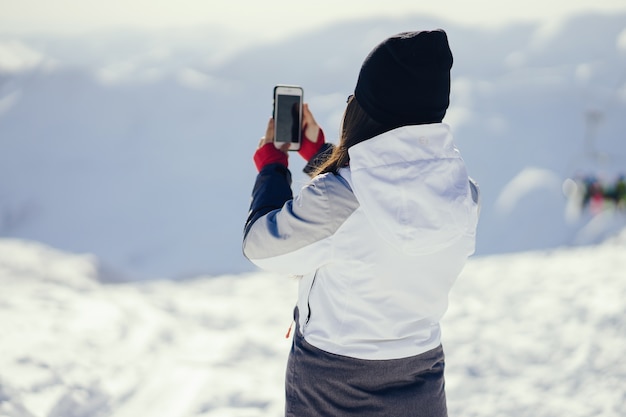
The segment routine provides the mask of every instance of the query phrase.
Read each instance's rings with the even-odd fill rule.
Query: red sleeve
[[[316,142],[313,142],[304,136],[302,141],[301,146],[298,152],[307,162],[311,160],[319,151],[325,143],[325,139],[324,134],[322,129],[320,127]]]
[[[258,171],[260,172],[262,168],[270,164],[277,163],[282,165],[288,168],[288,157],[286,153],[280,150],[275,147],[274,143],[267,143],[256,150],[253,158]]]

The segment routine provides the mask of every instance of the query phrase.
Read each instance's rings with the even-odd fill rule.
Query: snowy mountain
[[[626,168],[624,139],[626,100],[626,14],[610,15],[583,15],[548,26],[529,23],[493,29],[471,28],[423,17],[348,21],[271,44],[242,45],[239,38],[231,45],[228,34],[197,27],[187,31],[94,33],[79,37],[19,36],[0,32],[0,236],[35,240],[67,251],[96,254],[103,268],[134,278],[177,277],[254,271],[240,253],[240,238],[255,172],[250,158],[271,112],[271,90],[275,83],[302,84],[307,100],[330,140],[335,142],[346,95],[351,94],[361,62],[374,45],[387,36],[405,30],[441,27],[447,29],[455,58],[452,102],[446,120],[452,127],[472,175],[481,184],[483,204],[478,243],[479,255],[597,242],[621,229],[626,221],[618,211],[602,213],[602,222],[590,213],[571,211],[562,189],[566,178],[593,174],[610,183]],[[296,156],[290,159],[295,173],[303,166]],[[294,191],[307,179],[296,174]]]
[[[91,256],[69,254],[34,242],[0,238],[0,320],[3,335],[0,344],[0,415],[6,417],[277,417],[283,415],[283,378],[290,341],[285,338],[295,301],[297,282],[290,278],[261,273],[204,277],[183,281],[157,280],[129,283],[109,283],[111,275],[101,272],[97,259]],[[595,246],[471,258],[450,297],[450,310],[442,322],[446,355],[446,385],[450,416],[461,416],[617,417],[624,415],[626,364],[622,357],[626,347],[626,279],[626,228],[619,237]]]

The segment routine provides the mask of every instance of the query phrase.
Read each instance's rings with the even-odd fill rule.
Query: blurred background
[[[620,191],[626,167],[626,3],[619,1],[438,2],[427,5],[412,1],[382,2],[195,1],[110,1],[98,4],[82,1],[0,0],[0,236],[35,240],[63,250],[93,254],[120,279],[172,278],[251,271],[254,267],[241,256],[240,243],[255,174],[252,155],[271,115],[272,89],[278,83],[302,85],[308,103],[330,142],[335,142],[346,97],[352,93],[360,66],[367,53],[383,39],[400,31],[445,28],[454,56],[451,105],[444,122],[450,124],[470,172],[482,188],[482,216],[479,228],[477,256],[598,242],[626,227],[624,200]],[[290,157],[295,193],[306,181],[298,155]]]

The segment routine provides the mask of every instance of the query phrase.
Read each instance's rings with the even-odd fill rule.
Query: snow
[[[509,215],[514,209],[518,208],[523,201],[528,201],[530,193],[545,188],[553,195],[559,196],[558,192],[554,192],[555,188],[557,191],[561,186],[561,180],[557,175],[548,170],[532,167],[527,167],[515,176],[503,189],[495,203],[496,212],[501,215]],[[522,208],[520,211],[527,211]]]
[[[37,243],[14,240],[0,240],[0,284],[3,288],[0,315],[3,336],[0,351],[0,415],[4,417],[41,416],[51,417],[112,416],[216,416],[279,415],[282,406],[280,397],[283,363],[289,344],[283,336],[289,325],[295,282],[270,276],[262,273],[202,278],[179,282],[163,280],[141,283],[113,284],[99,281],[97,261],[90,256],[67,254]]]
[[[443,323],[447,353],[448,390],[452,415],[481,416],[505,415],[514,416],[622,416],[626,411],[626,390],[623,383],[626,377],[626,362],[623,357],[626,340],[626,269],[625,247],[623,242],[572,249],[504,255],[474,259],[470,262],[450,299],[450,309]]]
[[[93,256],[66,253],[34,242],[3,238],[0,242],[0,322],[3,328],[0,349],[0,417],[127,417],[141,415],[156,417],[265,417],[282,415],[284,370],[291,340],[285,338],[295,301],[297,280],[261,272],[203,277],[181,281],[163,280],[111,284],[99,272],[98,262]],[[450,308],[442,324],[447,362],[446,378],[450,416],[622,416],[626,410],[626,361],[622,360],[626,345],[626,228],[619,237],[599,245],[471,258],[450,297]]]

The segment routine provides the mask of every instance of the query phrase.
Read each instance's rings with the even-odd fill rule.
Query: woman
[[[439,322],[446,309],[448,292],[474,249],[478,210],[478,190],[468,174],[448,128],[442,121],[449,103],[451,56],[446,33],[439,31],[402,33],[389,38],[376,47],[364,61],[353,96],[349,98],[337,147],[324,143],[324,136],[308,108],[304,106],[302,155],[309,163],[306,170],[313,171],[313,178],[296,197],[292,196],[287,154],[272,145],[273,123],[272,119],[253,159],[259,169],[244,238],[244,254],[263,269],[301,276],[295,313],[296,329],[286,375],[286,416],[447,416],[444,388],[444,356],[440,341]]]

